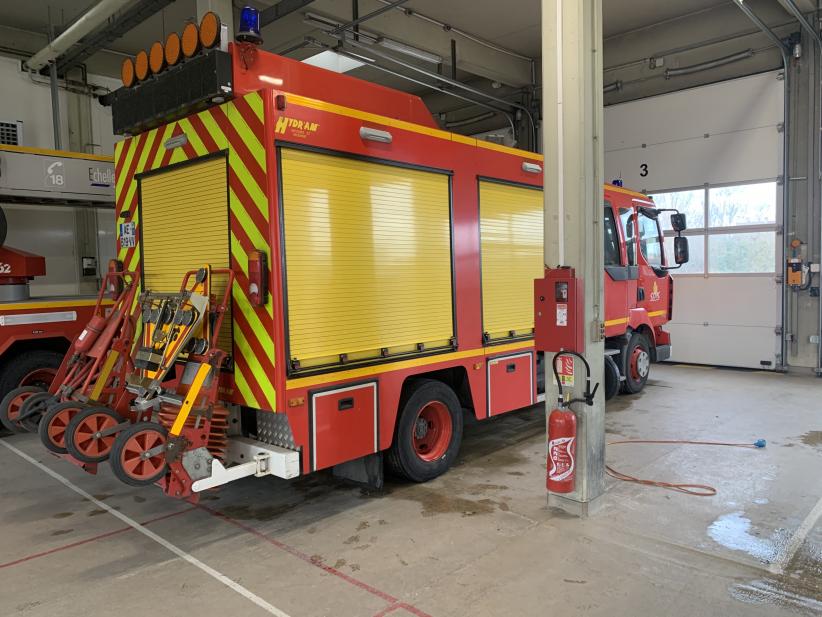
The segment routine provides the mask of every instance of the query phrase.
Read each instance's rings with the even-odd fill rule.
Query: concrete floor
[[[822,383],[814,378],[659,365],[643,395],[615,399],[606,414],[609,439],[701,439],[751,442],[766,437],[767,450],[689,446],[621,445],[608,448],[608,463],[623,471],[650,478],[711,484],[719,490],[715,497],[699,497],[610,480],[604,511],[581,522],[545,508],[543,411],[538,407],[467,427],[462,455],[454,470],[427,485],[389,484],[384,492],[372,493],[317,475],[289,483],[272,479],[240,481],[203,500],[200,508],[163,498],[156,488],[132,489],[117,482],[104,466],[95,478],[47,455],[32,434],[2,440],[88,493],[83,495],[12,450],[0,446],[0,531],[0,615],[118,617],[170,614],[210,617],[288,615],[293,617],[518,615],[657,616],[786,616],[822,614]]]

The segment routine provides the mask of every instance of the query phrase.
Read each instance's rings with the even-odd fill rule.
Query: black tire
[[[58,402],[50,393],[41,391],[30,396],[23,404],[20,411],[21,418],[17,423],[29,432],[37,432],[39,423],[41,418],[48,410],[51,407]]]
[[[426,379],[414,382],[409,391],[400,402],[400,412],[397,422],[393,444],[387,454],[386,459],[391,472],[414,482],[424,482],[437,477],[447,471],[458,455],[463,433],[463,414],[460,402],[452,389],[442,382]],[[446,421],[450,421],[450,435],[440,428],[442,437],[437,437],[434,442],[435,447],[425,453],[420,453],[420,442],[424,441],[429,431],[433,431],[432,422],[426,429],[420,429],[418,422],[425,423],[425,419],[421,417],[424,409],[426,414],[432,411],[443,429]]]
[[[46,449],[55,454],[64,454],[68,451],[65,446],[65,434],[71,419],[85,408],[84,404],[77,401],[66,401],[52,406],[44,413],[40,421],[37,431],[41,442]]]
[[[631,394],[635,394],[641,391],[644,387],[649,376],[651,359],[649,345],[645,336],[635,331],[631,337],[623,353],[623,374],[626,378],[622,383],[622,392]]]
[[[9,417],[9,406],[16,397],[22,394],[34,395],[43,391],[41,389],[33,386],[25,386],[10,390],[0,401],[0,422],[4,428],[14,433],[24,432],[24,428],[16,423],[11,421]]]
[[[619,391],[620,387],[620,374],[617,365],[612,356],[606,355],[604,358],[604,397],[605,401],[611,400]]]
[[[56,351],[46,350],[33,350],[23,352],[6,360],[0,369],[0,397],[4,397],[9,392],[20,385],[21,380],[27,375],[33,371],[44,368],[57,370],[61,365],[64,355]]]
[[[102,453],[95,456],[89,455],[89,445],[86,441],[93,441],[101,445],[99,440],[90,435],[84,435],[81,439],[81,443],[76,443],[78,427],[93,416],[100,414],[107,416],[116,424],[124,423],[124,419],[114,411],[106,407],[99,407],[85,409],[73,417],[68,426],[66,433],[65,443],[68,454],[80,461],[86,463],[99,463],[108,459],[113,444]],[[104,439],[103,444],[111,442],[117,438],[113,435]]]
[[[139,433],[146,431],[157,433],[167,442],[168,434],[166,428],[159,424],[152,422],[139,422],[121,431],[118,435],[110,452],[109,461],[112,471],[117,478],[124,483],[131,486],[146,486],[154,483],[159,480],[166,474],[165,452],[157,455],[163,459],[162,466],[153,475],[136,478],[125,469],[123,458],[123,450],[132,438]]]

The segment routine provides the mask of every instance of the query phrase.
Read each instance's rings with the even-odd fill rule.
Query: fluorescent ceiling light
[[[440,64],[444,61],[440,56],[387,38],[383,38],[378,41],[380,45],[388,49],[404,54],[408,56],[434,64]]]
[[[360,67],[366,65],[364,63],[342,55],[330,50],[326,50],[308,58],[302,61],[305,63],[339,73],[346,73]]]

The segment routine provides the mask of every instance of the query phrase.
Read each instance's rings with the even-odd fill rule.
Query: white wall
[[[782,121],[782,82],[778,80],[776,71],[627,103],[610,106],[605,109],[605,161],[606,177],[610,179],[622,177],[627,187],[650,192],[669,189],[774,178],[781,174],[781,152],[782,134],[776,129]],[[641,177],[643,163],[648,165],[648,174]]]
[[[608,107],[605,111],[605,167],[607,179],[622,177],[626,186],[651,193],[669,190],[774,179],[781,175],[782,135],[779,129],[783,116],[782,83],[774,72],[762,74]],[[674,274],[674,318],[667,327],[673,338],[673,360],[677,361],[759,368],[764,360],[776,366],[779,341],[774,329],[780,322],[779,286],[775,279],[782,258],[778,249],[772,274]],[[777,198],[777,222],[781,211],[781,200]],[[781,245],[781,236],[777,235],[776,247]],[[647,174],[643,175],[643,165],[647,165]]]
[[[46,78],[42,77],[35,78],[44,83],[35,83],[28,73],[20,71],[20,61],[5,57],[0,57],[0,81],[3,93],[0,97],[0,121],[23,121],[24,146],[54,149],[51,97],[50,90]],[[110,108],[105,108],[96,101],[91,100],[92,143],[100,145],[93,148],[94,154],[113,155],[113,147],[115,140],[112,129]],[[63,149],[68,149],[68,107],[66,91],[61,89],[59,94],[62,130],[61,134]],[[111,78],[98,76],[89,76],[89,82],[111,89],[117,88],[117,81]]]

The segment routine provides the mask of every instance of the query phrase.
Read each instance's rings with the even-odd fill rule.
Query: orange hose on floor
[[[697,496],[713,496],[717,494],[717,490],[712,486],[701,484],[676,483],[638,478],[618,471],[606,464],[605,469],[610,476],[620,480],[647,486],[654,486]],[[764,440],[760,440],[752,444],[708,441],[678,440],[618,440],[607,443],[607,445],[632,444],[667,444],[700,445],[736,447],[758,449],[765,446]]]

